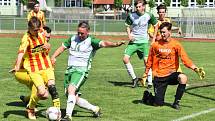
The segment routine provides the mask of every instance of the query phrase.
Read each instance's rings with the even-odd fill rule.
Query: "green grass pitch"
[[[125,46],[117,48],[104,48],[99,50],[94,58],[92,68],[89,74],[89,77],[85,84],[81,89],[82,97],[86,99],[93,104],[100,106],[102,109],[102,117],[98,119],[93,118],[91,113],[89,111],[76,107],[75,108],[76,113],[73,117],[74,121],[171,121],[185,116],[189,116],[207,110],[215,108],[215,84],[214,80],[215,66],[215,58],[214,54],[215,50],[215,43],[199,42],[182,42],[187,53],[196,65],[205,67],[206,77],[202,82],[195,73],[182,65],[183,72],[187,74],[189,79],[187,90],[182,99],[181,104],[181,110],[177,111],[168,106],[173,102],[176,88],[176,86],[169,86],[166,93],[165,101],[167,105],[160,107],[155,107],[139,103],[142,97],[142,93],[146,88],[140,87],[133,89],[130,86],[130,79],[123,65],[122,58]],[[25,116],[25,106],[20,102],[19,97],[21,95],[28,95],[30,92],[25,85],[20,84],[14,79],[13,75],[9,74],[8,71],[13,65],[17,56],[17,52],[20,41],[20,38],[0,38],[0,91],[0,120],[5,121],[23,121],[28,120]],[[61,107],[62,111],[65,111],[66,105],[66,98],[64,95],[63,83],[64,73],[67,63],[67,51],[57,58],[57,63],[55,67],[56,84],[61,98]],[[40,101],[38,107],[39,111],[37,116],[38,121],[46,121],[45,114],[46,109],[51,106],[51,99],[49,98],[48,100]],[[210,121],[214,120],[215,110],[207,113],[190,118],[189,121]],[[132,63],[135,69],[136,74],[140,77],[144,70],[143,62],[139,60],[136,55],[132,59]],[[51,55],[56,48],[65,40],[62,39],[51,39],[52,48],[50,54]]]

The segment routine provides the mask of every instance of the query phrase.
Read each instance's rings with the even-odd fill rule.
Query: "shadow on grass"
[[[4,112],[4,118],[6,118],[10,115],[12,114],[13,115],[25,116],[27,119],[26,111],[24,110],[12,110]],[[36,114],[37,117],[41,117],[46,118],[45,114],[45,110],[47,109],[41,109],[43,110],[39,110]]]
[[[185,91],[185,93],[195,96],[202,98],[207,99],[214,101],[215,101],[215,98],[204,96],[206,95],[202,95],[191,92],[188,91],[199,88],[204,88],[208,87],[215,86],[215,84],[210,84],[208,85],[203,85],[192,87],[187,88]]]
[[[90,111],[74,110],[73,111],[72,116],[75,117],[92,117],[94,116],[86,115],[76,115],[81,112],[81,113],[92,114]],[[61,109],[61,116],[62,118],[65,117],[66,113],[66,109]]]
[[[7,106],[11,106],[22,107],[26,107],[28,105],[24,103],[19,101],[20,102],[15,101],[13,102],[6,103]],[[38,102],[37,107],[47,107],[45,105],[39,103]]]
[[[160,106],[155,106],[151,104],[144,103],[143,100],[136,100],[132,101],[132,103],[137,104],[141,104],[154,107],[162,107]],[[165,101],[163,106],[171,107],[172,109],[172,103],[166,102]],[[185,107],[192,108],[192,106],[182,105],[179,106],[181,107]]]

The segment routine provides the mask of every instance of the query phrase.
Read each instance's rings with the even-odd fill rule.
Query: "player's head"
[[[51,28],[47,27],[49,26],[44,26],[43,29],[44,29],[45,35],[47,42],[50,40],[51,34]]]
[[[83,41],[84,40],[88,37],[90,29],[90,27],[88,23],[89,22],[83,21],[79,23],[78,27],[77,34],[79,38],[79,39]]]
[[[31,35],[36,36],[37,36],[38,32],[40,31],[41,23],[39,19],[36,17],[34,16],[29,20],[28,25],[28,31]]]
[[[172,24],[168,22],[165,22],[161,24],[159,28],[161,34],[162,40],[167,41],[169,40],[167,39],[171,36],[171,32]]]
[[[159,15],[159,19],[163,20],[165,17],[166,12],[167,8],[164,4],[159,4],[161,5],[157,6],[157,14]]]
[[[36,14],[39,10],[40,5],[39,1],[36,0],[34,4],[34,9],[33,9],[35,13],[36,11]]]
[[[145,5],[147,4],[146,0],[136,0],[134,4],[136,8],[137,12],[141,13],[145,11]]]

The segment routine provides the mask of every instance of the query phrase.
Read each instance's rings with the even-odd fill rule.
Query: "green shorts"
[[[131,57],[134,53],[138,53],[137,54],[139,58],[140,59],[144,59],[144,57],[148,57],[149,49],[149,43],[129,43],[126,48],[124,54],[125,55],[127,55]]]
[[[79,91],[81,86],[84,84],[87,78],[88,72],[86,69],[87,68],[79,67],[70,67],[66,70],[64,80],[64,88],[67,89],[70,84],[76,87],[76,92],[78,92]]]

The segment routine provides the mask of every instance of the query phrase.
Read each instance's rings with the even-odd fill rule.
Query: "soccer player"
[[[147,31],[148,31],[148,25],[151,24],[155,26],[154,36],[152,40],[152,43],[155,42],[156,35],[158,27],[157,26],[157,21],[153,14],[146,12],[145,11],[146,0],[137,0],[135,3],[136,11],[129,14],[125,22],[125,23],[127,27],[127,32],[129,40],[129,42],[126,49],[125,50],[123,60],[124,63],[128,73],[132,79],[132,83],[133,83],[132,87],[134,88],[137,86],[138,80],[137,76],[135,74],[133,67],[130,62],[131,55],[132,56],[136,52],[139,58],[144,60],[144,63],[146,63],[148,55],[149,45],[149,39]],[[151,71],[150,71],[148,79],[149,82],[151,82],[147,84],[152,85],[152,77]]]
[[[165,22],[161,24],[159,28],[161,35],[162,38],[154,43],[152,45],[150,49],[149,56],[147,62],[144,76],[146,77],[148,73],[150,68],[152,68],[153,73],[154,77],[153,83],[155,96],[154,97],[154,105],[157,106],[163,106],[164,104],[164,98],[166,90],[168,85],[178,85],[175,96],[175,99],[173,104],[172,107],[176,109],[180,109],[179,104],[185,90],[187,81],[187,77],[184,73],[178,72],[177,71],[177,70],[179,66],[179,59],[180,57],[182,61],[185,66],[195,71],[200,77],[200,79],[204,78],[205,74],[205,73],[202,68],[199,68],[195,65],[193,63],[189,58],[186,53],[181,44],[172,38],[171,37],[171,30],[172,24],[168,22]]]
[[[57,90],[55,86],[55,80],[54,73],[51,61],[48,54],[49,49],[44,48],[43,45],[47,44],[46,38],[39,32],[41,27],[41,23],[40,21],[37,17],[33,17],[29,20],[28,25],[28,32],[25,33],[23,37],[19,48],[17,60],[15,66],[15,72],[17,72],[23,67],[27,72],[33,84],[32,89],[30,100],[27,106],[27,111],[29,120],[30,119],[36,119],[35,112],[35,107],[39,100],[42,99],[47,99],[48,97],[48,92],[49,92],[52,98],[54,106],[60,108],[60,101],[59,96]],[[47,84],[48,89],[47,91],[46,86]],[[35,90],[37,91],[32,91]]]
[[[15,71],[14,68],[9,71],[10,72],[15,74],[13,75],[15,75],[15,78],[19,83],[24,84],[31,90],[33,85],[33,83],[30,78],[30,77],[27,72],[27,70],[23,68],[23,65],[22,65],[20,70],[14,73],[14,72]],[[43,36],[45,36],[47,42],[49,42],[51,34],[51,30],[48,26],[44,26],[43,29],[44,31],[42,33]],[[30,97],[31,96],[25,96],[21,95],[20,98],[23,102],[24,103],[27,105],[29,103]],[[51,44],[47,43],[42,46],[45,49],[50,50],[50,45]],[[32,92],[36,92],[36,90],[32,90]]]
[[[98,117],[100,114],[100,108],[97,106],[91,104],[85,99],[81,98],[78,94],[79,90],[84,83],[86,81],[88,72],[90,69],[92,60],[95,53],[99,48],[108,47],[116,47],[120,46],[125,43],[123,41],[119,42],[102,41],[93,37],[89,36],[90,28],[89,24],[84,21],[79,23],[77,31],[77,34],[73,36],[63,43],[62,44],[54,53],[51,58],[52,63],[55,64],[56,60],[56,57],[63,53],[67,48],[69,52],[68,59],[68,65],[67,69],[65,73],[65,77],[64,81],[65,89],[67,95],[67,103],[65,120],[67,120],[71,121],[73,117],[71,117],[75,104],[76,104],[81,107],[92,111],[93,112],[95,117]]]
[[[42,25],[41,27],[45,26],[46,25],[46,21],[45,16],[43,11],[41,11],[39,7],[40,7],[40,5],[39,1],[36,0],[34,4],[34,6],[33,10],[31,10],[28,14],[27,18],[28,22],[31,18],[31,17],[35,16],[36,17],[41,21]]]
[[[159,4],[161,5],[157,6],[157,13],[159,17],[158,18],[158,26],[159,26],[164,22],[168,22],[172,23],[171,19],[166,17],[167,7],[163,4]],[[154,29],[153,25],[150,25],[149,29],[148,30],[148,31],[150,38],[153,38],[154,33]],[[178,27],[172,27],[172,29],[173,31],[178,30],[178,34],[181,34],[182,33],[180,28]],[[157,33],[156,41],[157,40],[161,39],[161,35],[159,31]]]

